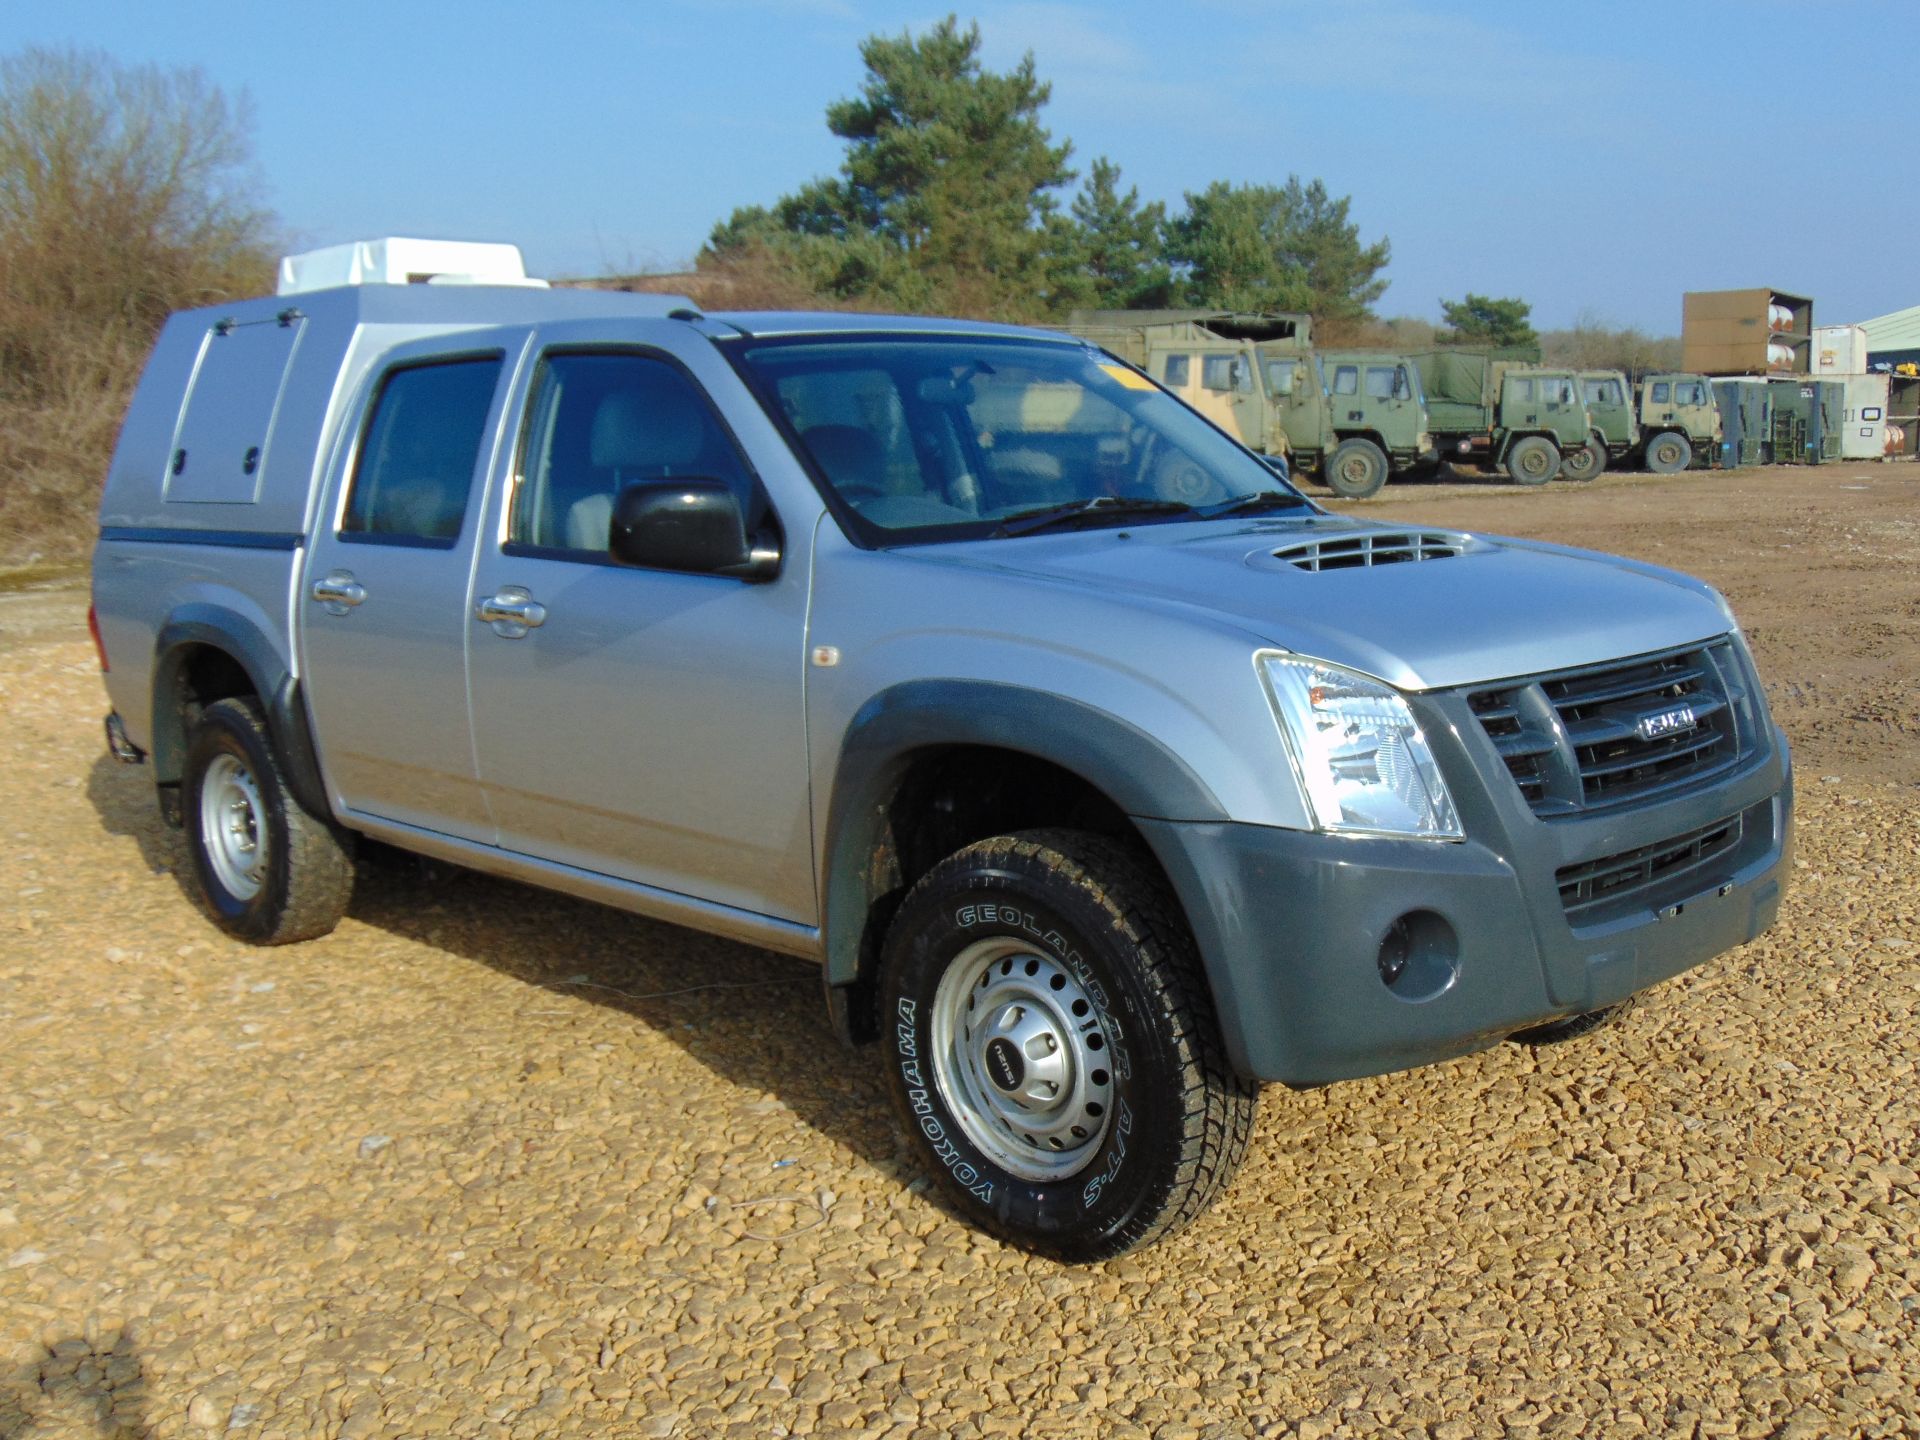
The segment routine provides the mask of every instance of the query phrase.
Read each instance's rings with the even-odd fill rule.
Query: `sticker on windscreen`
[[[1126,388],[1135,390],[1150,391],[1157,388],[1148,378],[1136,371],[1118,364],[1107,363],[1100,366],[1102,371]]]

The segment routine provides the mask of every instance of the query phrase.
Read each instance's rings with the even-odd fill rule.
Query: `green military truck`
[[[1417,366],[1426,398],[1432,440],[1439,458],[1501,468],[1517,483],[1531,485],[1546,483],[1560,473],[1566,457],[1596,443],[1574,371],[1539,367],[1532,356],[1491,349],[1447,346],[1412,353],[1408,358]]]
[[[1620,463],[1639,450],[1641,434],[1635,406],[1633,387],[1624,372],[1617,370],[1580,371],[1578,378],[1581,394],[1588,411],[1594,444],[1566,457],[1563,467],[1568,478],[1578,481],[1592,480],[1610,464]]]
[[[1278,411],[1296,471],[1311,474],[1344,498],[1363,498],[1378,491],[1390,476],[1410,471],[1432,447],[1418,371],[1404,356],[1378,350],[1337,350],[1291,351],[1263,344],[1258,350],[1265,386]]]
[[[1646,375],[1638,386],[1638,420],[1643,437],[1642,452],[1645,469],[1660,474],[1678,473],[1697,463],[1703,466],[1714,464],[1725,431],[1711,381],[1705,376],[1688,373],[1658,373]]]
[[[1286,456],[1295,473],[1312,475],[1345,498],[1363,498],[1378,491],[1391,476],[1411,470],[1431,448],[1419,373],[1404,357],[1376,350],[1312,350],[1310,316],[1280,313],[1253,314],[1197,310],[1073,312],[1064,329],[1129,361],[1257,453]]]

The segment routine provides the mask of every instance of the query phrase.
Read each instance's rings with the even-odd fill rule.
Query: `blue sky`
[[[1879,66],[1909,63],[1920,40],[1920,7],[1898,0],[1683,0],[1441,4],[1415,0],[986,1],[958,12],[981,23],[988,65],[1006,69],[1030,49],[1054,93],[1044,119],[1082,163],[1108,154],[1145,196],[1174,202],[1212,181],[1277,182],[1296,172],[1350,196],[1365,239],[1388,235],[1394,248],[1381,313],[1437,317],[1437,300],[1470,291],[1526,297],[1543,327],[1580,317],[1677,333],[1682,290],[1770,285],[1814,297],[1819,322],[1855,321],[1920,302],[1920,187],[1911,178],[1911,107]],[[122,61],[201,65],[222,87],[251,93],[266,196],[288,229],[310,244],[392,233],[517,241],[543,275],[678,268],[734,206],[766,201],[836,167],[841,150],[822,123],[826,104],[859,89],[861,37],[926,27],[947,9],[879,0],[460,0],[338,0],[323,6],[204,0],[67,0],[0,10],[0,52],[31,44],[100,47]]]

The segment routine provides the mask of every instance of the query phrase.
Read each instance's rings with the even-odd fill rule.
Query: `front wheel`
[[[288,788],[266,724],[254,701],[226,698],[206,707],[191,730],[182,785],[184,824],[199,896],[213,921],[226,933],[260,945],[283,944],[329,934],[345,913],[353,882],[353,863],[347,840],[327,822],[307,812]]]
[[[1646,466],[1649,471],[1659,474],[1674,474],[1687,470],[1692,458],[1691,444],[1682,436],[1672,432],[1663,432],[1646,443]]]
[[[1600,440],[1590,437],[1586,445],[1577,450],[1568,452],[1564,458],[1561,472],[1564,478],[1577,482],[1591,481],[1605,470],[1608,458],[1606,448]]]
[[[1027,1249],[1073,1263],[1110,1258],[1173,1233],[1198,1216],[1225,1188],[1246,1153],[1258,1091],[1228,1067],[1194,943],[1172,897],[1146,860],[1113,840],[1077,832],[1041,830],[977,842],[937,865],[911,890],[888,931],[880,978],[889,1089],[898,1113],[946,1194],[975,1223]]]
[[[1387,481],[1390,471],[1389,459],[1377,444],[1365,439],[1358,438],[1342,441],[1324,465],[1324,482],[1337,494],[1346,499],[1363,499],[1377,493]]]
[[[1526,436],[1516,441],[1508,451],[1504,464],[1509,477],[1516,483],[1529,486],[1543,484],[1553,479],[1561,464],[1560,452],[1552,442],[1540,436]]]

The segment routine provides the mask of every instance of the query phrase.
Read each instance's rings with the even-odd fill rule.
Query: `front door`
[[[376,380],[366,422],[339,463],[296,600],[302,650],[303,688],[320,741],[324,777],[337,802],[348,810],[491,844],[494,828],[477,784],[468,722],[465,606],[484,477],[490,467],[503,401],[508,348],[478,345],[450,354],[441,340],[437,350],[408,346]]]
[[[806,925],[815,919],[803,681],[808,540],[786,536],[786,563],[772,582],[634,569],[614,563],[607,550],[614,495],[624,486],[707,476],[733,485],[752,523],[771,520],[765,495],[734,439],[687,368],[664,350],[555,350],[546,354],[533,375],[521,445],[505,487],[496,487],[466,612],[475,748],[482,787],[507,850]]]
[[[1325,406],[1318,371],[1312,357],[1306,354],[1285,355],[1263,352],[1260,357],[1266,388],[1290,453],[1304,452],[1315,456],[1326,448]],[[1278,451],[1270,436],[1268,446],[1269,451]]]

